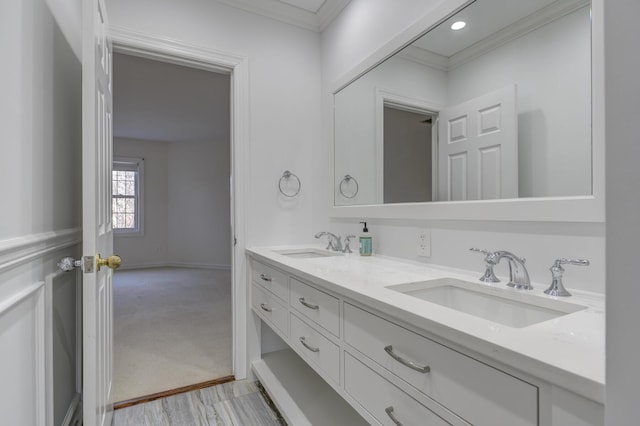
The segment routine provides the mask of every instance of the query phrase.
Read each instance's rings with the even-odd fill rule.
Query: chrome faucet
[[[325,248],[334,251],[342,251],[342,246],[341,237],[337,236],[334,233],[322,231],[317,233],[314,237],[318,239],[323,236],[327,236],[328,240],[328,246]]]
[[[510,280],[507,286],[513,287],[517,289],[522,289],[529,290],[533,289],[530,280],[528,272],[525,266],[526,259],[517,257],[513,253],[506,251],[498,251],[493,254],[496,256],[496,264],[503,258],[506,258],[509,264]]]

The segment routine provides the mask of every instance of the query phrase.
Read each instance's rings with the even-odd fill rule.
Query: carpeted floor
[[[114,354],[113,401],[118,402],[227,376],[232,374],[232,359],[231,272],[227,270],[190,269],[186,268],[155,268],[138,270],[116,271],[114,279]]]

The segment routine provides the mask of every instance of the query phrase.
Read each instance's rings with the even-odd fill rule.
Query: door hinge
[[[233,242],[234,247],[237,246],[237,239],[234,235],[234,244]]]

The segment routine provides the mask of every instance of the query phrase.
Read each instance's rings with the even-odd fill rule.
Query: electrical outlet
[[[425,229],[421,229],[418,233],[417,244],[417,255],[423,257],[431,257],[431,235],[429,230]]]

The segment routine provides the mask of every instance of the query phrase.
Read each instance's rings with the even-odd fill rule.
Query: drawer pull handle
[[[316,352],[316,353],[320,351],[320,348],[315,348],[306,343],[306,338],[304,337],[300,337],[299,340],[303,346],[309,350],[309,351]]]
[[[385,411],[388,416],[393,422],[394,424],[398,426],[402,426],[402,423],[396,419],[394,414],[394,410],[392,406],[390,406],[386,408]]]
[[[414,370],[418,371],[422,373],[430,373],[430,366],[422,366],[415,363],[411,361],[406,360],[395,353],[393,349],[392,345],[387,345],[384,349],[392,358],[404,365]]]
[[[264,281],[268,282],[272,282],[272,278],[268,276],[269,275],[263,273],[263,274],[260,275],[260,278]]]
[[[260,304],[261,309],[267,312],[272,312],[272,309],[269,308],[263,303]]]
[[[305,301],[304,297],[300,297],[299,300],[300,303],[306,307],[310,309],[317,310],[319,309],[319,305],[317,305],[309,304],[309,303]]]

